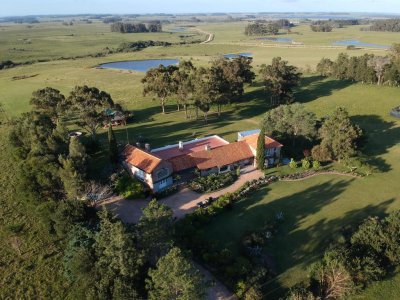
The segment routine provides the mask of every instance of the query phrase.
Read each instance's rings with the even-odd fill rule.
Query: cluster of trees
[[[314,160],[319,162],[334,161],[345,161],[357,155],[357,147],[362,135],[361,129],[356,125],[352,123],[346,110],[340,107],[333,111],[331,115],[319,122],[316,118],[315,114],[307,110],[302,104],[295,103],[290,105],[282,105],[267,112],[264,117],[262,127],[266,134],[276,137],[286,144],[292,144],[292,154],[298,153],[296,144],[299,144],[304,149],[311,149],[310,146],[315,145],[311,152]]]
[[[311,30],[315,32],[330,32],[333,30],[333,26],[331,22],[329,21],[314,21],[310,26]]]
[[[116,52],[124,52],[139,51],[148,47],[161,46],[165,47],[168,46],[172,45],[172,43],[163,41],[158,41],[148,40],[146,41],[124,42],[116,49]]]
[[[362,136],[362,130],[356,125],[351,122],[347,111],[343,108],[339,107],[329,116],[324,120],[318,132],[318,137],[320,141],[320,144],[315,146],[312,150],[312,155],[315,160],[322,161],[330,161],[334,160],[336,161],[347,160],[357,154],[357,143]]]
[[[355,293],[374,281],[381,280],[400,265],[400,211],[394,211],[385,218],[370,217],[365,220],[356,230],[348,229],[344,231],[340,242],[331,246],[324,254],[322,259],[311,267],[308,282],[299,285],[292,290],[287,298],[288,300],[301,299],[307,300],[320,299],[341,299]]]
[[[12,68],[18,65],[19,64],[12,62],[14,61],[8,60],[4,61],[1,61],[0,64],[0,70],[11,68]]]
[[[279,57],[275,57],[272,61],[271,65],[267,65],[263,64],[260,68],[260,75],[263,81],[264,86],[266,91],[270,92],[271,106],[275,106],[281,104],[285,104],[293,102],[294,98],[293,90],[299,83],[301,75],[302,75],[297,68],[288,64],[288,62],[283,60]]]
[[[245,28],[245,35],[251,36],[256,35],[260,36],[261,35],[277,35],[281,27],[281,23],[271,22],[266,23],[262,22],[258,22],[260,21],[248,24]]]
[[[383,31],[396,32],[400,32],[400,19],[386,19],[382,20],[377,20],[368,28],[363,30],[378,31]]]
[[[355,19],[339,19],[337,20],[320,20],[312,22],[310,26],[311,30],[315,32],[330,32],[335,28],[342,28],[346,26],[351,26],[358,25],[360,24],[359,20]]]
[[[104,18],[102,21],[103,23],[108,24],[112,23],[121,22],[122,20],[122,18],[118,17],[106,17],[108,18]]]
[[[79,222],[69,228],[68,240],[63,261],[64,273],[70,287],[69,296],[73,298],[110,299],[204,299],[207,285],[203,277],[184,253],[174,245],[173,236],[173,214],[171,209],[164,205],[160,205],[156,200],[152,200],[143,210],[143,215],[137,225],[126,226],[120,221],[112,217],[107,210],[101,211],[96,218]]]
[[[178,109],[183,105],[186,117],[188,118],[188,108],[193,106],[196,110],[196,118],[198,115],[198,110],[203,111],[206,123],[208,114],[212,106],[216,106],[220,115],[222,105],[234,101],[244,94],[244,85],[252,82],[255,76],[251,69],[251,58],[240,57],[231,60],[223,58],[213,61],[210,68],[197,68],[189,61],[183,61],[177,66],[170,66],[166,67],[162,65],[148,71],[142,81],[144,85],[144,95],[151,94],[157,97],[160,101],[163,114],[165,110],[166,101],[171,97],[176,97]]]
[[[143,23],[135,23],[116,22],[111,24],[111,31],[113,32],[128,33],[133,33],[154,32],[162,32],[162,24],[159,22],[152,22],[147,24],[147,26]]]
[[[341,53],[335,61],[325,58],[321,59],[317,66],[317,72],[323,76],[332,76],[338,79],[345,80],[349,80],[359,82],[379,85],[384,84],[397,86],[400,85],[400,47],[395,45],[390,56],[378,56],[371,54],[365,54],[358,57],[354,56],[350,57],[347,54]]]
[[[14,126],[10,134],[10,140],[20,169],[21,185],[24,194],[29,194],[33,200],[40,220],[46,226],[42,228],[57,239],[58,250],[65,255],[53,269],[58,270],[62,268],[65,279],[63,286],[66,290],[67,298],[88,299],[203,299],[207,285],[202,276],[185,253],[175,246],[173,238],[174,222],[172,210],[154,200],[143,210],[143,215],[137,225],[127,226],[115,218],[106,210],[97,213],[87,200],[81,198],[82,191],[91,179],[87,171],[89,166],[90,158],[80,138],[69,138],[64,119],[73,120],[86,127],[91,134],[96,139],[96,127],[106,119],[103,112],[105,107],[115,106],[109,94],[94,88],[83,86],[74,89],[67,98],[57,90],[48,87],[34,92],[31,101],[34,110],[24,114],[14,122]],[[117,146],[112,127],[109,127],[110,159],[115,162],[117,151]]]

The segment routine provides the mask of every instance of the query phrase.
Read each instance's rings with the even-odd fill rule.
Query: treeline
[[[252,72],[251,58],[243,57],[230,60],[223,58],[215,60],[210,68],[197,68],[189,61],[183,61],[177,66],[172,66],[166,67],[162,65],[148,71],[142,80],[145,95],[150,94],[156,96],[160,102],[163,114],[165,111],[165,107],[166,101],[172,97],[175,97],[179,111],[181,105],[184,107],[186,117],[189,118],[188,111],[188,107],[194,107],[196,112],[196,118],[200,109],[204,114],[205,123],[208,119],[208,114],[212,106],[216,106],[220,116],[221,106],[237,100],[244,92],[244,84],[248,84],[252,82],[256,75]]]
[[[351,227],[346,227],[342,230],[340,239],[328,249],[324,252],[323,259],[311,266],[307,282],[300,284],[292,289],[286,300],[292,300],[337,299],[342,299],[356,293],[375,281],[382,280],[388,275],[392,273],[400,264],[400,211],[394,211],[385,218],[369,217],[355,230]]]
[[[286,26],[287,22],[284,22],[288,20],[279,20],[281,21],[271,22],[267,22],[267,23],[259,21],[252,23],[248,24],[245,28],[245,35],[251,36],[256,35],[277,35],[280,29]]]
[[[310,26],[311,30],[315,32],[330,32],[335,28],[342,28],[346,26],[350,26],[359,25],[360,21],[356,19],[340,19],[336,20],[322,20],[314,21]]]
[[[10,60],[6,60],[8,61],[1,61],[0,64],[0,70],[16,67],[18,64]]]
[[[400,19],[388,19],[384,20],[378,20],[374,21],[372,25],[370,27],[362,29],[364,30],[377,31],[400,32]]]
[[[318,73],[323,76],[331,76],[343,80],[349,80],[359,82],[379,85],[384,84],[396,86],[400,86],[400,56],[398,50],[393,50],[392,56],[378,56],[371,54],[365,54],[361,56],[355,56],[349,57],[347,54],[341,53],[335,61],[325,58],[321,59],[316,68]]]
[[[134,33],[155,32],[162,32],[162,26],[161,22],[152,22],[147,24],[147,26],[143,23],[133,23],[117,22],[112,24],[111,25],[111,31],[113,32],[128,33]]]

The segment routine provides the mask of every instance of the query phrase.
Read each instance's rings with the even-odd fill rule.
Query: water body
[[[167,30],[170,32],[178,33],[182,32],[186,32],[187,30],[187,28],[181,27],[177,27]]]
[[[169,66],[173,65],[177,65],[179,64],[179,60],[175,59],[151,59],[147,60],[142,60],[126,61],[114,62],[102,64],[100,66],[101,68],[110,69],[133,70],[133,71],[146,72],[150,69],[159,67],[160,65]]]
[[[278,37],[274,38],[276,37],[267,37],[263,38],[257,38],[257,40],[262,40],[274,42],[283,43],[291,43],[289,44],[293,43],[293,40],[289,38]]]
[[[333,43],[333,45],[346,46],[350,46],[350,45],[362,47],[378,48],[383,49],[389,49],[390,47],[391,46],[377,44],[369,43],[365,43],[358,40],[341,40]]]
[[[253,57],[252,53],[239,53],[235,54],[225,54],[224,57],[230,59],[232,59],[242,57]]]

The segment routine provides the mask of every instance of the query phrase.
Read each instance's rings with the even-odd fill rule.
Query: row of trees
[[[159,67],[148,71],[142,81],[144,85],[144,95],[150,94],[157,97],[160,102],[163,114],[165,111],[165,106],[168,99],[172,97],[176,98],[179,111],[181,104],[184,108],[186,117],[188,117],[188,108],[193,106],[196,110],[196,117],[199,110],[203,112],[206,121],[209,112],[212,106],[217,106],[218,115],[220,115],[222,105],[231,103],[238,100],[244,94],[244,85],[252,83],[255,77],[251,64],[251,58],[241,57],[230,60],[223,58],[213,61],[210,68],[196,68],[190,61],[184,61],[178,66]],[[294,95],[293,90],[299,83],[301,74],[296,67],[290,65],[279,57],[275,57],[272,61],[271,65],[262,65],[260,69],[260,73],[265,89],[270,95],[271,106],[290,103],[294,101]]]
[[[323,76],[332,76],[338,79],[345,80],[349,80],[359,82],[379,85],[384,84],[392,85],[396,86],[400,85],[400,60],[397,55],[385,56],[378,56],[371,54],[365,54],[358,57],[354,56],[350,57],[347,54],[341,53],[335,61],[325,58],[321,59],[317,66],[317,72]]]
[[[329,21],[315,21],[317,22],[313,22],[310,26],[311,30],[315,32],[331,32],[333,29],[333,24]]]
[[[130,23],[120,22],[116,22],[111,24],[111,31],[113,32],[128,33],[134,33],[155,32],[162,32],[162,24],[159,22],[152,22],[147,24],[147,26],[143,23]]]
[[[255,76],[251,69],[251,58],[241,57],[235,59],[229,60],[223,58],[213,61],[210,68],[197,68],[189,61],[183,61],[177,66],[170,66],[166,67],[162,65],[148,71],[142,81],[144,85],[144,95],[150,94],[156,96],[160,101],[162,112],[165,113],[166,100],[175,95],[179,111],[181,105],[184,107],[186,119],[188,116],[188,107],[195,107],[197,116],[198,110],[203,111],[206,123],[210,108],[215,105],[220,115],[222,105],[234,101],[244,94],[244,85],[252,82]]]
[[[396,32],[400,32],[400,19],[386,19],[382,20],[378,20],[374,21],[372,25],[368,28],[363,30],[378,31],[383,31]]]
[[[311,267],[308,281],[296,287],[289,293],[288,300],[308,299],[306,300],[321,299],[341,299],[353,294],[371,283],[378,280],[382,280],[387,274],[400,265],[400,211],[395,211],[385,218],[370,217],[365,220],[356,230],[348,229],[347,232],[343,232],[342,241],[331,246],[324,254],[323,258]]]

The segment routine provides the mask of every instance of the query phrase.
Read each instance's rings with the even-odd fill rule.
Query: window
[[[162,168],[161,170],[157,172],[157,177],[158,179],[166,177],[168,174],[168,170],[166,168]]]
[[[135,175],[140,179],[144,180],[145,178],[145,172],[139,169],[136,169],[135,171]]]

